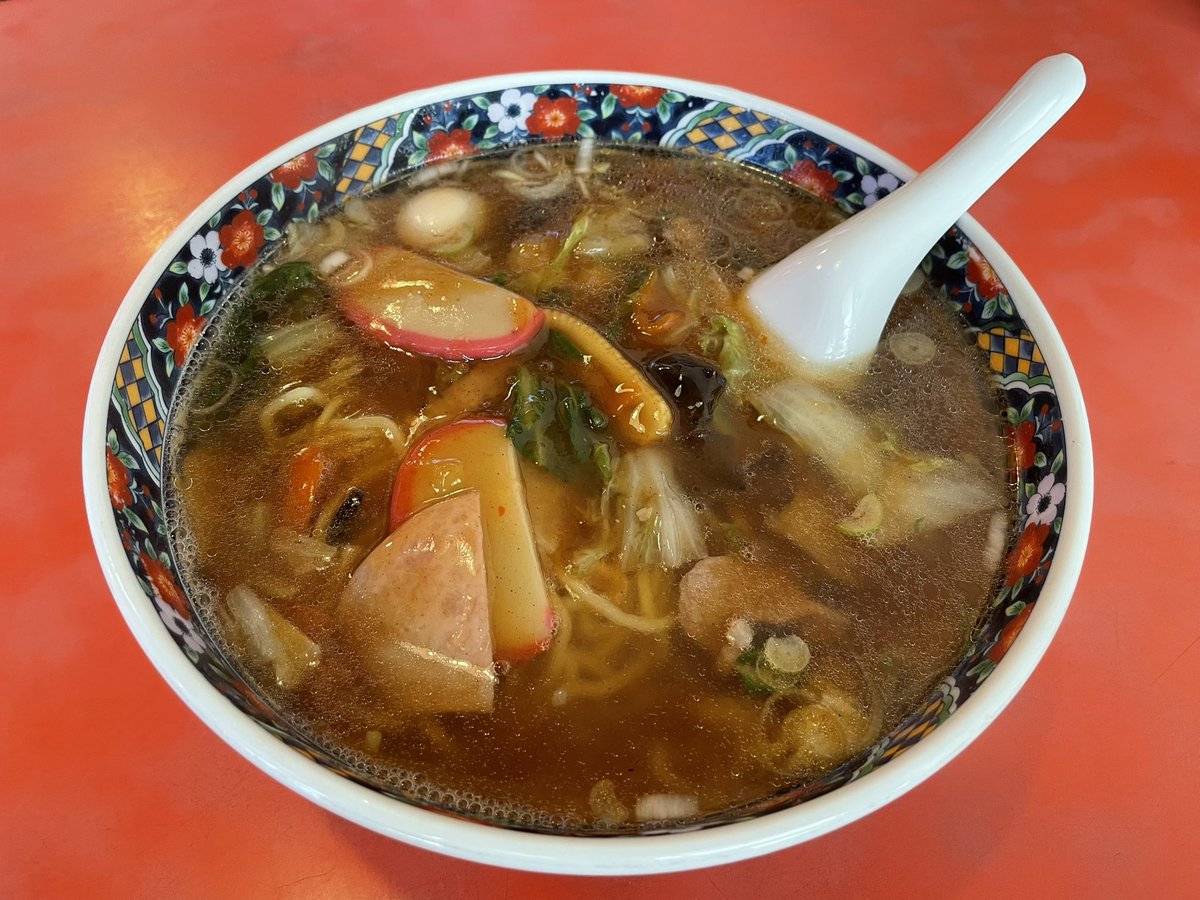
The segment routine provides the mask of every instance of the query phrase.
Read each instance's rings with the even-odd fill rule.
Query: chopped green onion
[[[807,643],[801,638],[795,635],[769,636],[763,646],[762,657],[776,671],[790,675],[802,672],[811,660],[811,651]]]
[[[906,365],[913,366],[922,366],[933,360],[937,353],[934,341],[927,336],[918,332],[901,332],[889,336],[887,340],[888,349],[897,360]]]

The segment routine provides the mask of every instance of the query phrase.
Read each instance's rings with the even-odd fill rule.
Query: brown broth
[[[741,680],[678,629],[639,635],[571,602],[550,651],[500,673],[493,714],[408,716],[379,702],[352,649],[334,627],[334,611],[352,570],[386,533],[390,487],[400,457],[380,432],[339,448],[319,505],[327,514],[351,486],[362,492],[361,512],[319,571],[297,572],[295,548],[279,550],[285,474],[298,449],[308,443],[321,408],[296,409],[283,418],[285,434],[266,438],[259,418],[265,404],[292,386],[314,386],[337,404],[336,415],[386,415],[404,428],[470,369],[488,373],[490,385],[474,407],[440,412],[442,419],[479,412],[508,416],[507,391],[515,361],[450,365],[379,347],[363,337],[319,294],[304,308],[236,322],[237,299],[189,372],[188,400],[169,437],[172,530],[187,582],[207,619],[249,677],[285,713],[348,759],[394,773],[415,773],[447,805],[471,812],[467,794],[487,798],[487,809],[500,818],[536,817],[572,828],[596,822],[588,791],[607,778],[630,814],[639,795],[667,793],[695,797],[702,817],[818,777],[861,751],[901,720],[961,656],[997,577],[984,552],[995,511],[984,512],[887,548],[831,532],[827,541],[855,567],[855,584],[842,583],[771,525],[795,493],[814,495],[836,520],[855,506],[824,469],[759,417],[745,398],[789,373],[761,336],[751,334],[757,357],[752,375],[724,395],[721,436],[665,442],[681,488],[699,504],[709,554],[735,554],[786,574],[818,601],[850,617],[854,633],[839,645],[811,640],[815,658],[801,678],[844,695],[859,733],[833,762],[780,764],[778,706],[748,693]],[[586,198],[576,182],[552,200],[524,202],[495,173],[513,164],[504,157],[474,160],[450,178],[485,198],[491,226],[462,261],[476,274],[527,290],[536,282],[510,248],[521,240],[557,250],[582,209],[631,208],[651,240],[647,251],[619,264],[573,257],[566,277],[533,299],[568,308],[614,338],[637,361],[661,352],[629,325],[629,295],[653,272],[669,264],[695,283],[700,321],[720,312],[747,324],[736,298],[746,270],[768,265],[842,218],[836,208],[733,164],[682,154],[598,147]],[[906,366],[881,351],[865,380],[839,397],[914,451],[976,462],[1005,495],[1007,461],[993,388],[980,355],[948,307],[924,291],[900,299],[884,334],[918,331],[936,339],[937,357],[926,366]],[[322,648],[323,658],[298,689],[281,689],[232,628],[222,599],[237,584],[247,584]],[[600,532],[599,486],[563,482],[523,461],[532,515],[558,538],[556,548],[542,548],[543,569],[552,582]],[[299,323],[324,316],[323,343],[295,363],[243,366],[239,361],[290,317]],[[378,226],[347,225],[337,244],[352,249],[396,242],[390,223],[411,188],[403,183],[365,202]],[[593,574],[595,587],[611,581],[617,602],[636,613],[637,578],[621,576],[610,555]],[[649,573],[656,614],[673,612],[682,570]],[[319,260],[327,233],[309,230],[279,256]],[[540,343],[517,359],[552,375],[564,366]],[[216,410],[202,412],[234,368],[240,383]],[[696,328],[670,348],[702,356]],[[541,149],[549,164],[574,163],[574,149]],[[683,220],[695,233],[671,232]]]

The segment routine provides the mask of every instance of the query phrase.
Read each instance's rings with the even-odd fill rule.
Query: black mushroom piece
[[[677,410],[679,423],[684,434],[691,435],[703,430],[712,419],[714,409],[726,387],[726,378],[713,362],[684,353],[669,353],[650,360],[645,365],[646,370]]]
[[[325,539],[328,544],[335,545],[345,542],[351,533],[356,519],[364,501],[364,493],[356,488],[352,488],[346,495],[334,514],[325,532]]]

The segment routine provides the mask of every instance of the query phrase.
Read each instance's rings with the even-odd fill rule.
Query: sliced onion
[[[361,281],[371,273],[374,265],[373,257],[364,250],[353,250],[348,252],[336,251],[325,260],[342,252],[345,258],[330,270],[327,274],[333,283],[346,285],[355,284]]]
[[[285,326],[269,333],[262,341],[263,354],[273,368],[287,368],[329,348],[337,338],[338,332],[337,327],[328,316],[323,315]]]
[[[699,814],[699,803],[696,797],[687,795],[662,793],[643,795],[637,799],[635,814],[639,822],[666,821],[693,817]]]
[[[339,249],[333,251],[328,254],[318,263],[317,268],[320,274],[328,276],[351,260],[350,254],[343,250]]]
[[[368,226],[374,224],[374,219],[367,204],[360,198],[353,197],[347,200],[343,208],[344,213],[347,219],[354,224]]]

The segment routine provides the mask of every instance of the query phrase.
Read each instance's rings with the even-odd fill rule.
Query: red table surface
[[[593,4],[462,2],[30,2],[0,2],[0,297],[0,418],[7,436],[0,448],[0,897],[607,897],[936,896],[1196,896],[1200,889],[1195,813],[1200,795],[1200,604],[1196,600],[1200,500],[1197,275],[1200,270],[1200,7],[1192,0],[1142,0],[1136,3],[1015,0],[978,5],[936,0],[872,4],[752,0]],[[834,120],[921,168],[954,142],[1036,58],[1065,49],[1079,55],[1091,84],[1074,111],[973,210],[1035,284],[1070,347],[1089,405],[1098,470],[1093,539],[1075,600],[1052,647],[1022,693],[983,736],[935,777],[881,811],[827,836],[772,856],[700,872],[615,881],[529,875],[453,860],[380,837],[321,810],[260,773],[207,730],[158,677],[124,626],[106,589],[85,525],[78,461],[85,390],[102,336],[123,294],[153,250],[196,204],[259,155],[337,115],[413,88],[504,71],[586,66],[657,72],[737,86]]]

